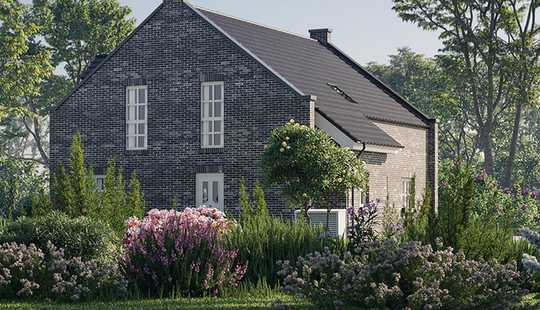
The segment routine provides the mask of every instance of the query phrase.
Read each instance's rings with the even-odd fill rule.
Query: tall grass
[[[319,251],[329,244],[328,240],[324,238],[324,229],[321,227],[315,227],[302,222],[296,222],[286,219],[275,218],[267,216],[254,216],[244,221],[227,237],[231,247],[238,250],[238,254],[237,258],[241,264],[247,263],[248,267],[245,278],[252,283],[256,283],[263,281],[274,287],[279,281],[277,274],[278,270],[277,261],[282,261],[287,260],[294,262],[300,256],[304,256],[315,251]]]

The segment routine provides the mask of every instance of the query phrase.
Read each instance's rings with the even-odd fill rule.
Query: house
[[[312,29],[307,38],[209,11],[179,0],[164,0],[162,4],[123,42],[111,54],[99,56],[88,69],[81,83],[59,104],[50,113],[50,161],[52,169],[68,161],[70,144],[74,133],[80,132],[84,140],[86,157],[101,183],[108,159],[114,159],[128,174],[135,170],[139,174],[148,207],[169,207],[174,200],[179,207],[208,204],[237,213],[239,180],[244,176],[249,186],[263,177],[259,161],[270,131],[291,119],[323,129],[340,145],[357,150],[361,159],[365,161],[370,174],[368,199],[381,199],[397,206],[405,206],[412,192],[409,185],[414,177],[417,199],[421,199],[425,188],[431,188],[434,205],[437,200],[437,124],[363,69],[352,59],[331,43],[329,29]],[[291,214],[278,188],[269,188],[266,193],[268,206],[273,214]],[[362,199],[356,190],[349,198],[350,203],[357,203]]]

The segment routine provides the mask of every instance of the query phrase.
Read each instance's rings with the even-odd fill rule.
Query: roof
[[[362,68],[351,58],[331,44],[323,44],[315,40],[220,14],[201,8],[196,8],[184,2],[230,39],[263,65],[300,95],[309,94],[317,97],[316,105],[317,111],[355,141],[385,146],[402,147],[399,143],[372,122],[383,121],[414,126],[427,127],[430,120],[397,94]],[[139,25],[123,42],[92,70],[84,78],[55,108],[60,106],[97,71],[138,31],[163,7],[163,3]]]
[[[430,120],[388,87],[370,74],[332,44],[323,44],[315,40],[224,15],[202,8],[195,9],[205,16],[220,29],[256,56],[304,94],[315,95],[317,109],[355,140],[372,144],[393,146],[401,145],[372,122],[381,121],[414,126],[427,127]],[[341,94],[331,86],[336,86],[345,94]]]

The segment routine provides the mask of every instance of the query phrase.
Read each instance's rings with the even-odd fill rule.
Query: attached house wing
[[[355,141],[384,146],[401,147],[401,145],[372,122],[381,121],[427,128],[429,119],[415,109],[398,95],[375,78],[331,44],[322,44],[315,40],[292,34],[200,8],[194,8],[201,14],[240,44],[268,66],[287,82],[293,85],[303,94],[315,95],[317,99],[316,104],[318,111]]]

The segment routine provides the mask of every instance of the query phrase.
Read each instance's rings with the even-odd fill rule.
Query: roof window
[[[345,98],[347,100],[352,103],[358,104],[355,100],[346,93],[340,88],[336,85],[331,83],[327,83],[327,85],[331,88],[337,93],[341,96]]]

